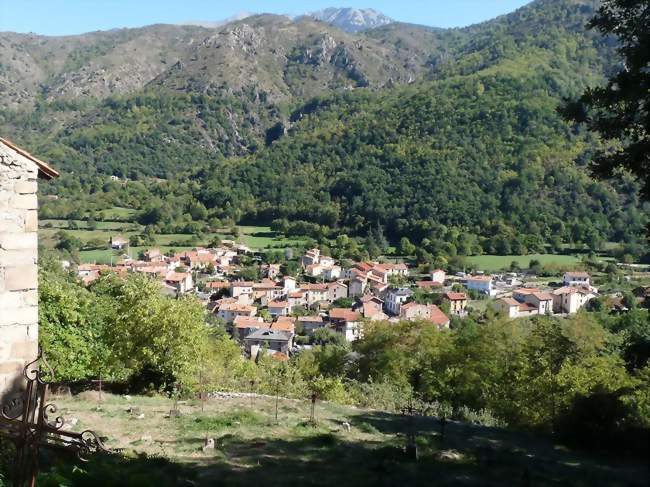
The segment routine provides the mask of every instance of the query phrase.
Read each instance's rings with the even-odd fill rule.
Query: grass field
[[[102,210],[99,212],[103,217],[104,220],[121,219],[128,219],[132,218],[136,215],[137,211],[133,209],[120,207],[113,207],[113,208]]]
[[[54,246],[54,235],[61,229],[78,238],[84,243],[97,239],[103,240],[108,244],[111,236],[118,234],[126,237],[141,233],[142,229],[139,225],[133,223],[114,221],[105,221],[97,222],[97,228],[93,230],[86,229],[86,221],[77,220],[78,229],[68,229],[68,221],[62,220],[41,220],[40,225],[40,237],[47,246]],[[289,238],[271,231],[270,227],[256,226],[238,226],[239,234],[237,240],[255,250],[263,250],[274,248],[298,247],[304,245],[305,239],[295,237]],[[193,247],[199,245],[207,245],[214,236],[230,239],[234,237],[224,232],[206,235],[201,241],[195,243],[191,234],[161,234],[155,236],[156,242],[154,246],[159,247],[165,251],[173,248],[179,250]],[[108,249],[81,251],[82,262],[109,262],[113,252]],[[132,255],[136,256],[140,248],[132,248]],[[171,245],[175,241],[180,245]]]
[[[531,260],[536,259],[543,265],[554,264],[560,266],[573,266],[580,262],[580,258],[570,255],[542,254],[532,254],[528,255],[509,255],[505,256],[491,255],[484,255],[467,257],[467,264],[476,266],[477,270],[489,271],[489,272],[502,270],[510,267],[511,262],[516,261],[521,268],[527,268]]]
[[[106,395],[100,411],[96,408],[96,392],[86,392],[74,398],[54,398],[65,418],[76,418],[75,432],[91,428],[106,438],[106,447],[122,452],[120,456],[96,456],[73,475],[79,480],[71,485],[206,486],[220,485],[239,486],[259,485],[370,486],[432,485],[441,486],[529,485],[616,486],[640,485],[646,472],[644,463],[574,451],[542,437],[448,421],[443,438],[438,420],[430,417],[415,417],[410,427],[408,419],[400,415],[320,403],[316,405],[315,423],[310,422],[309,401],[280,400],[277,422],[275,418],[275,401],[271,398],[208,400],[203,413],[196,400],[180,404],[181,418],[168,418],[173,401],[158,397],[125,397]],[[404,455],[405,433],[411,429],[416,433],[419,459],[411,459]],[[215,448],[203,452],[205,437],[215,439]],[[58,472],[71,472],[72,466],[58,464]],[[343,426],[346,422],[352,425],[349,431]]]

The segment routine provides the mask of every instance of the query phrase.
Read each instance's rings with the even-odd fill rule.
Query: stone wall
[[[38,167],[33,162],[0,143],[0,397],[11,391],[18,389],[22,384],[22,368],[37,356],[38,328],[37,216],[37,189]]]

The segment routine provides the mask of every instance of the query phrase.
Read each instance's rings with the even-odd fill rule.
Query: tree
[[[200,303],[191,296],[173,300],[161,295],[159,283],[147,276],[136,274],[121,280],[113,275],[102,276],[91,285],[91,290],[103,303],[103,311],[105,318],[110,325],[106,329],[105,341],[114,360],[123,365],[125,373],[146,385],[150,382],[159,385],[170,384],[176,381],[184,382],[197,374],[200,358],[204,356],[209,340],[209,329],[205,326],[204,311]]]
[[[64,250],[69,252],[73,252],[78,250],[81,248],[82,244],[81,240],[74,236],[62,230],[55,234],[57,241],[55,247],[59,250]]]
[[[648,68],[650,61],[650,37],[647,32],[650,21],[650,0],[605,0],[589,24],[589,28],[596,29],[606,36],[614,35],[619,43],[618,51],[623,60],[623,68],[611,78],[605,86],[587,89],[577,101],[569,102],[560,109],[566,119],[584,124],[591,130],[598,133],[607,140],[621,144],[614,149],[601,151],[595,159],[594,173],[609,178],[617,168],[625,168],[638,176],[643,184],[643,192],[646,198],[650,198],[650,72]]]
[[[416,247],[410,241],[407,237],[402,237],[399,242],[398,250],[399,254],[406,256],[410,256],[414,254],[416,250]]]
[[[86,225],[89,230],[95,230],[97,227],[97,223],[95,219],[91,216],[92,217],[88,217],[86,221]]]

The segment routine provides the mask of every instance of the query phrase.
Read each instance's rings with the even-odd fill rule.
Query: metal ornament
[[[54,373],[39,349],[37,358],[25,366],[23,373],[26,380],[26,387],[23,393],[3,406],[0,411],[0,436],[8,439],[14,443],[16,448],[16,456],[14,464],[14,479],[13,483],[14,487],[35,486],[39,465],[39,452],[41,448],[54,449],[74,453],[82,461],[87,462],[91,454],[101,451],[108,452],[101,440],[94,431],[88,430],[78,433],[63,430],[64,418],[58,414],[58,407],[52,403],[46,403],[45,398],[48,385],[53,382]]]

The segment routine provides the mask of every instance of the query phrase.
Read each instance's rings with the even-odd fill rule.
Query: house
[[[269,313],[272,317],[285,316],[290,315],[292,307],[287,301],[273,301],[268,304],[268,309]]]
[[[307,305],[310,306],[319,302],[328,300],[329,288],[327,284],[305,284],[300,286],[302,291],[306,291],[306,295]]]
[[[412,302],[401,305],[400,314],[400,318],[406,320],[423,320],[434,324],[441,329],[449,327],[450,321],[448,317],[434,304],[420,304]]]
[[[312,277],[320,277],[323,273],[324,269],[322,265],[318,264],[309,264],[311,265],[307,265],[304,269],[304,273],[309,276]]]
[[[38,272],[37,268],[38,228],[37,201],[38,179],[46,180],[58,177],[59,173],[45,163],[7,140],[0,138],[0,249],[0,335],[0,400],[4,393],[14,392],[20,389],[23,383],[23,367],[38,356]]]
[[[507,297],[505,298],[500,298],[492,303],[492,307],[497,313],[501,313],[509,318],[517,318],[536,315],[539,315],[539,307],[533,304],[526,302],[521,302],[511,297]]]
[[[446,279],[446,273],[444,270],[438,269],[434,269],[436,270],[431,271],[430,275],[431,281],[437,282],[443,285]]]
[[[588,273],[584,272],[566,272],[563,277],[563,282],[564,286],[571,286],[590,287],[590,277]]]
[[[232,324],[237,316],[255,317],[258,309],[254,306],[248,304],[244,304],[236,302],[227,302],[218,307],[217,316],[222,319],[228,324]]]
[[[364,294],[368,283],[368,275],[359,271],[353,270],[349,281],[348,294],[349,297],[353,297],[360,296]]]
[[[488,295],[488,296],[492,295],[493,289],[493,281],[491,276],[476,275],[467,277],[466,281],[466,285],[467,289],[476,291],[476,292]]]
[[[387,315],[384,314],[383,309],[384,301],[376,296],[368,294],[357,300],[358,301],[352,306],[353,311],[360,312],[364,318],[377,321],[388,319]]]
[[[269,325],[265,323],[261,317],[247,316],[240,315],[235,317],[233,323],[233,336],[240,341],[243,341],[251,332],[261,329],[268,329]]]
[[[143,256],[143,260],[147,262],[160,262],[164,260],[164,256],[161,252],[159,248],[153,248],[144,252]]]
[[[241,281],[235,281],[231,283],[231,297],[237,297],[243,294],[247,294],[249,295],[253,293],[253,282]]]
[[[186,273],[171,271],[166,273],[164,279],[164,283],[169,286],[175,289],[177,294],[183,294],[188,292],[193,289],[194,285],[191,273]]]
[[[287,316],[279,316],[276,321],[271,324],[271,330],[282,330],[287,331],[295,335],[295,328],[296,318]]]
[[[330,265],[332,266],[327,266],[323,268],[322,275],[323,279],[328,281],[332,281],[340,278],[342,271],[341,267],[336,265]]]
[[[297,323],[301,326],[303,334],[311,335],[317,329],[325,327],[324,319],[320,316],[302,316],[297,318]]]
[[[562,313],[571,314],[575,313],[585,306],[589,301],[595,298],[595,294],[587,287],[567,286],[553,291],[553,311],[556,313]]]
[[[444,299],[449,302],[450,306],[450,310],[451,314],[462,316],[466,315],[466,309],[468,301],[466,294],[461,292],[448,292],[444,294]]]
[[[287,300],[291,307],[292,308],[296,306],[307,306],[307,291],[299,290],[300,291],[295,291],[288,294]]]
[[[433,304],[428,305],[429,315],[427,319],[430,322],[435,325],[440,329],[448,329],[450,325],[450,321],[449,317],[445,315],[439,307]]]
[[[513,298],[500,298],[495,301],[492,305],[493,309],[498,313],[502,314],[510,318],[515,318],[519,317],[519,309],[520,303]]]
[[[385,307],[388,313],[396,316],[400,315],[400,311],[401,305],[405,303],[412,295],[412,291],[407,288],[399,288],[397,289],[389,289],[386,296]]]
[[[357,312],[346,308],[332,308],[329,313],[330,322],[336,331],[344,335],[347,341],[350,342],[354,341],[362,337],[361,315]]]
[[[387,284],[389,279],[394,276],[404,277],[408,276],[408,267],[404,263],[395,264],[385,263],[383,264],[369,263],[370,268],[367,273],[375,277],[383,283]]]
[[[263,305],[267,304],[271,301],[280,300],[284,295],[284,287],[277,285],[273,280],[266,279],[261,282],[253,284],[253,291],[254,299],[260,299]]]
[[[537,310],[537,314],[553,314],[553,295],[547,292],[544,292],[536,288],[520,288],[513,291],[513,298],[520,303],[525,303],[531,305]]]
[[[297,282],[295,278],[290,276],[285,276],[282,283],[285,294],[289,294],[297,289]]]
[[[280,273],[280,264],[269,264],[263,267],[264,274],[267,278],[271,279],[275,279]]]
[[[525,302],[527,296],[531,294],[541,292],[541,290],[537,288],[519,288],[512,291],[512,297],[519,302]]]
[[[259,329],[248,335],[244,340],[246,352],[250,355],[251,359],[256,360],[262,352],[272,355],[281,354],[288,356],[290,351],[293,346],[293,333],[284,330]]]
[[[308,266],[318,264],[320,259],[320,252],[318,248],[314,248],[307,251],[301,258],[301,266],[306,269]]]
[[[327,299],[329,302],[333,302],[339,299],[348,297],[348,285],[342,281],[338,280],[327,285],[328,291]]]
[[[416,281],[416,286],[421,289],[428,292],[432,292],[434,290],[442,287],[444,285],[440,282],[434,281]]]
[[[407,320],[425,319],[428,315],[428,310],[426,305],[415,303],[417,302],[409,302],[401,305],[399,315],[400,319]]]
[[[553,295],[547,292],[536,292],[530,294],[526,296],[524,302],[533,306],[537,309],[537,314],[543,315],[546,314],[553,314],[553,303],[554,299]]]
[[[206,290],[207,289],[211,290],[214,292],[224,289],[230,289],[231,284],[227,281],[209,281],[205,283]]]
[[[197,250],[185,252],[180,255],[181,261],[188,267],[193,270],[201,270],[205,269],[212,264],[214,266],[216,263],[217,257],[213,254],[205,249],[195,249]]]
[[[114,235],[116,236],[111,236],[110,241],[110,245],[112,249],[122,250],[122,249],[128,245],[129,241],[125,237],[118,235]]]

